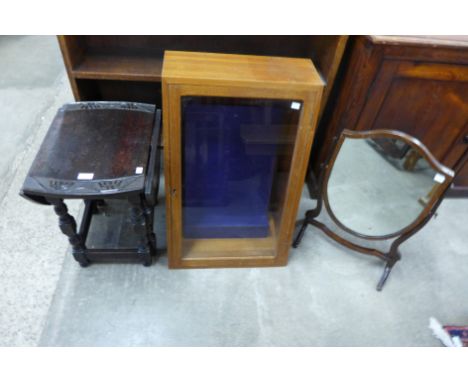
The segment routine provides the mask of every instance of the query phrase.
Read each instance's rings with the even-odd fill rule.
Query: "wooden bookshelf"
[[[324,108],[338,71],[348,39],[347,36],[57,36],[75,99],[86,101],[113,100],[157,103],[161,106],[161,74],[164,51],[173,50],[277,56],[284,57],[311,58],[326,85],[322,99],[321,112]]]
[[[58,39],[68,76],[75,100],[80,101],[125,101],[150,103],[162,107],[161,74],[165,50],[244,54],[265,56],[308,58],[312,60],[325,85],[319,112],[319,125],[316,136],[320,139],[324,134],[322,126],[328,115],[332,114],[333,108],[328,101],[334,85],[344,61],[345,53],[353,43],[348,41],[348,36],[335,35],[321,36],[65,36],[61,35]]]

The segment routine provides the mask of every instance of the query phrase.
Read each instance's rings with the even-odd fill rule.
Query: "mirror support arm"
[[[401,259],[401,255],[398,250],[398,247],[405,241],[415,234],[422,228],[427,224],[432,217],[442,201],[444,196],[448,189],[448,187],[441,196],[438,200],[427,215],[419,224],[409,231],[403,234],[394,241],[391,246],[390,250],[388,254],[388,259],[383,273],[379,282],[377,286],[377,291],[381,291],[392,269],[394,264]]]

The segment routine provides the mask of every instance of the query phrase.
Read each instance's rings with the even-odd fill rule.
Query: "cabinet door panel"
[[[441,161],[448,166],[454,166],[463,151],[463,146],[458,147],[467,128],[468,122],[468,68],[464,66],[425,64],[419,65],[407,62],[400,62],[397,67],[383,64],[369,93],[368,100],[358,123],[357,130],[376,129],[392,129],[404,131],[421,140],[432,152]]]
[[[468,191],[468,160],[466,161],[465,161],[463,166],[462,166],[458,172],[453,184],[453,191],[451,192],[451,196],[462,196],[466,197],[466,195]]]

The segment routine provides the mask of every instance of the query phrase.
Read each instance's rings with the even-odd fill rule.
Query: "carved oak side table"
[[[45,205],[52,205],[59,218],[60,229],[68,237],[74,258],[83,267],[97,261],[138,261],[149,267],[156,252],[156,238],[153,232],[153,220],[159,182],[160,152],[159,148],[160,130],[160,111],[150,104],[120,102],[78,102],[64,105],[57,113],[24,182],[21,195],[30,200]],[[68,212],[64,199],[83,199],[85,204],[82,220],[78,231],[76,221]]]

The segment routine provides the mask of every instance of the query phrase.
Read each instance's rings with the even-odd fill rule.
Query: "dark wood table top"
[[[61,197],[66,198],[130,192],[143,190],[148,161],[155,115],[155,105],[124,102],[79,102],[64,105],[57,113],[31,167],[24,184],[22,192],[25,196]]]

